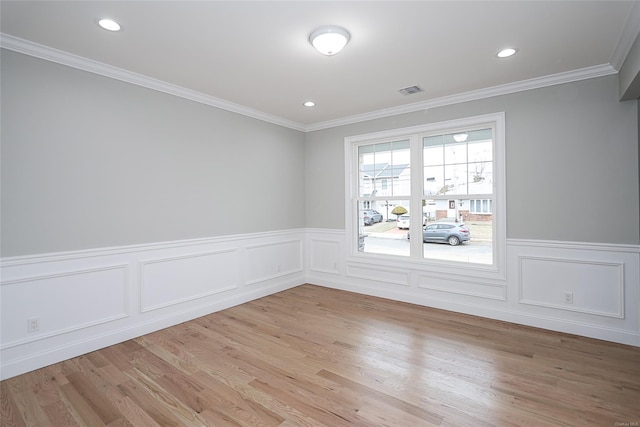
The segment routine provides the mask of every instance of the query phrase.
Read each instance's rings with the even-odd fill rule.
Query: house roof
[[[360,171],[366,175],[377,179],[386,178],[396,178],[400,176],[409,166],[409,164],[390,165],[389,163],[380,163],[376,164],[369,164],[360,166]]]

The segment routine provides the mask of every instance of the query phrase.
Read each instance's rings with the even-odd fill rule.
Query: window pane
[[[459,165],[449,165],[445,166],[445,182],[447,190],[445,194],[468,194],[467,164],[461,164]]]
[[[398,141],[359,146],[358,150],[359,156],[359,188],[358,193],[360,197],[378,197],[404,195],[410,195],[410,161],[409,140]]]
[[[468,194],[492,194],[493,190],[493,162],[483,162],[481,163],[470,163],[468,171],[469,174],[468,179],[469,184],[468,189]]]
[[[406,256],[410,256],[410,244],[407,236],[410,218],[410,204],[409,200],[395,200],[393,201],[384,202],[378,201],[378,205],[373,205],[372,209],[381,214],[385,218],[381,221],[371,220],[375,212],[363,208],[363,203],[361,202],[358,209],[360,221],[359,232],[359,251],[367,253],[395,255]]]
[[[436,200],[437,206],[434,217],[430,215],[425,217],[426,226],[423,232],[423,255],[425,259],[476,263],[481,264],[493,264],[493,223],[491,215],[474,213],[474,208],[481,210],[484,202],[486,206],[491,206],[491,200],[470,200],[454,199],[453,210],[449,204],[449,200]],[[463,236],[468,236],[469,240],[465,241]],[[465,228],[469,233],[463,232]]]
[[[424,167],[424,195],[436,195],[445,194],[446,190],[444,187],[445,184],[444,179],[444,167],[441,165],[437,166],[430,166]]]
[[[429,137],[423,139],[423,162],[424,166],[440,165],[444,163],[444,146],[442,142],[442,135],[437,137]]]
[[[466,142],[460,143],[454,141],[452,135],[446,135],[452,139],[446,141],[444,149],[444,154],[445,164],[455,164],[466,163],[467,159]]]
[[[489,141],[484,141],[470,142],[468,145],[468,152],[469,162],[477,162],[492,161],[492,143],[489,139]]]

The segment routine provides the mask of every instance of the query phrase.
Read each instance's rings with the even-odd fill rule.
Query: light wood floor
[[[640,348],[562,334],[309,285],[304,285],[1,382],[1,426],[226,426],[474,426],[637,426],[640,421]]]

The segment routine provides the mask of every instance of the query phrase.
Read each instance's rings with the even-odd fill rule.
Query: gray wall
[[[298,228],[304,227],[304,134],[300,132],[111,79],[4,50],[1,65],[1,149],[1,256],[11,256]]]
[[[1,211],[2,257],[306,227],[344,229],[344,137],[353,135],[502,111],[506,111],[507,149],[507,235],[511,238],[638,244],[640,240],[640,188],[637,101],[618,102],[618,76],[610,76],[416,112],[304,134],[289,129],[89,73],[2,50]]]
[[[344,137],[383,130],[504,111],[506,115],[507,237],[514,238],[603,243],[640,244],[639,201],[638,105],[636,101],[618,102],[618,76],[609,76],[453,105],[309,133],[306,137],[306,183],[307,205],[306,227],[344,229]]]

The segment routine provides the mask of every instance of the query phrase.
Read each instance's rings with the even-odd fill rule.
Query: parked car
[[[401,215],[397,220],[397,227],[400,229],[409,229],[410,223],[410,216],[408,215]]]
[[[410,223],[410,215],[401,215],[399,219],[397,221],[397,225],[399,229],[409,229]],[[428,217],[426,213],[423,213],[423,226],[427,224]]]
[[[434,223],[426,226],[423,230],[423,242],[426,243],[432,242],[439,243],[447,243],[453,246],[455,246],[470,240],[470,233],[468,228],[463,224],[444,223]],[[407,238],[410,239],[410,233],[407,233]]]
[[[367,225],[371,225],[374,223],[382,222],[384,216],[377,211],[375,210],[365,210],[363,212],[364,224]]]

